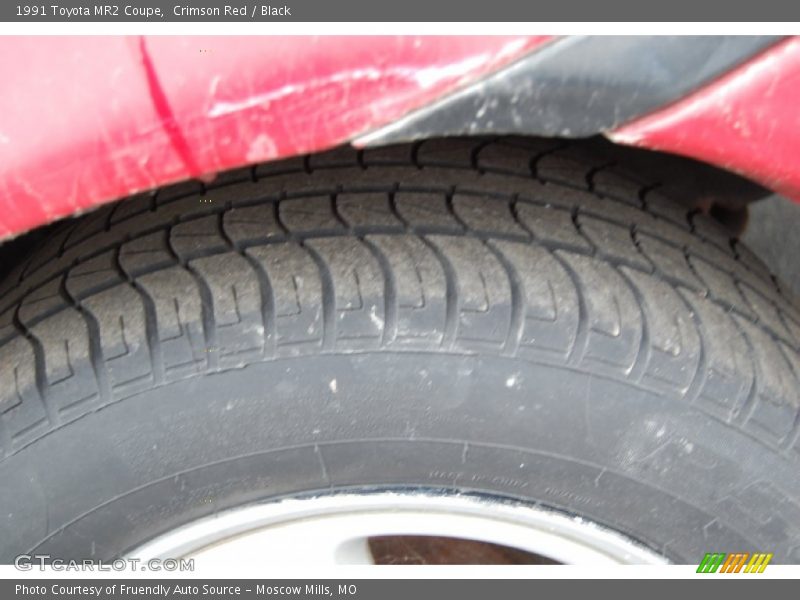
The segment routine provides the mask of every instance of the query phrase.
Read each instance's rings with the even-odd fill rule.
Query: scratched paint
[[[193,177],[211,180],[215,173],[247,164],[326,149],[363,136],[506,65],[541,46],[549,37],[384,36],[380,37],[151,37],[145,38],[99,37],[9,37],[0,39],[0,68],[5,86],[0,98],[0,240],[52,221],[137,192]],[[800,91],[800,43],[796,38],[777,46],[684,100],[609,134],[614,141],[685,154],[741,173],[800,200],[800,113],[794,108]]]
[[[528,53],[547,39],[543,36],[492,37],[428,36],[337,37],[163,36],[139,37],[9,37],[0,39],[0,73],[5,86],[0,98],[0,240],[43,224],[143,190],[192,177],[210,179],[218,172],[251,163],[330,148],[389,122]]]

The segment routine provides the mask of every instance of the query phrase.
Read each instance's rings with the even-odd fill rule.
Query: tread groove
[[[581,292],[582,286],[578,275],[575,271],[561,255],[561,251],[555,251],[550,253],[567,274],[578,298],[578,306],[579,312],[577,329],[573,340],[567,355],[567,364],[576,365],[580,364],[587,350],[589,338],[589,332],[588,311],[585,299]]]
[[[167,250],[175,262],[191,275],[197,286],[201,302],[201,313],[207,368],[211,371],[219,370],[219,351],[215,321],[213,296],[209,286],[202,274],[192,267],[189,261],[182,260],[173,246],[173,231],[171,225],[167,230],[166,240]]]
[[[642,326],[639,346],[632,366],[628,374],[629,378],[634,381],[641,382],[650,361],[650,356],[652,352],[650,328],[647,313],[645,309],[645,299],[641,291],[625,272],[624,269],[616,268],[616,272],[623,280],[634,296],[640,313]]]
[[[365,237],[358,238],[369,250],[380,266],[384,280],[384,289],[383,293],[384,299],[384,320],[381,345],[387,345],[392,343],[396,339],[398,330],[398,314],[397,283],[392,269],[388,259],[378,246]]]
[[[115,267],[124,278],[130,287],[136,292],[142,303],[145,320],[145,333],[151,364],[151,371],[153,379],[155,385],[161,385],[165,380],[165,372],[161,346],[158,333],[157,315],[154,300],[144,288],[138,284],[123,267],[120,260],[120,248],[117,248],[113,254]]]
[[[520,278],[517,270],[501,250],[492,242],[484,241],[485,245],[498,260],[504,269],[509,281],[511,293],[511,315],[508,333],[503,344],[503,355],[514,356],[518,351],[524,330],[525,306],[525,299]]]
[[[444,328],[442,338],[441,346],[445,348],[453,348],[458,332],[458,323],[460,308],[458,284],[457,274],[452,264],[441,249],[431,240],[426,236],[422,236],[421,240],[432,252],[441,265],[445,276],[446,288],[446,307]]]
[[[13,316],[13,325],[20,333],[24,337],[29,341],[33,348],[35,364],[34,368],[36,389],[38,397],[43,404],[48,421],[51,426],[55,428],[62,424],[61,416],[53,402],[48,396],[48,390],[49,386],[46,379],[45,362],[45,356],[42,344],[22,322],[19,317],[20,304],[17,308]]]
[[[111,386],[109,380],[101,341],[99,324],[95,316],[81,304],[81,302],[70,293],[66,284],[70,271],[61,281],[60,292],[67,302],[82,316],[88,331],[89,360],[97,383],[97,387],[101,402],[105,404],[111,401],[112,397]]]
[[[220,213],[217,225],[220,235],[230,249],[240,255],[251,267],[256,277],[258,283],[261,311],[261,320],[264,331],[262,338],[262,356],[270,356],[274,355],[277,343],[277,330],[275,316],[275,303],[274,292],[268,276],[262,265],[244,249],[238,246],[226,233],[223,222],[224,214]]]
[[[333,276],[327,263],[318,251],[301,241],[300,245],[309,255],[317,267],[321,281],[322,293],[323,329],[322,349],[329,351],[335,347],[336,343],[336,300]]]

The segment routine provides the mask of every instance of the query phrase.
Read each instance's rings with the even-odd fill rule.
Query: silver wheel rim
[[[567,564],[665,564],[664,558],[621,534],[579,517],[572,517],[547,509],[473,496],[381,492],[365,494],[330,494],[299,499],[290,499],[232,509],[199,520],[160,536],[135,550],[129,557],[145,561],[154,558],[196,558],[206,565],[257,556],[262,564],[373,564],[368,544],[368,539],[377,536],[436,536],[490,543],[528,552]]]

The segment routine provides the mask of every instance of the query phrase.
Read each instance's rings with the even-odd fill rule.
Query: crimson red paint
[[[142,39],[115,37],[8,37],[0,39],[0,183],[0,239],[129,194],[193,176],[209,177],[217,172],[246,164],[332,147],[389,122],[514,60],[548,40],[547,36],[505,37],[430,36],[276,37],[187,37],[155,36]]]
[[[145,38],[97,37],[9,37],[0,39],[0,75],[5,86],[0,98],[0,239],[126,195],[191,177],[212,178],[214,173],[242,165],[332,147],[384,125],[524,55],[547,41],[548,37],[383,36],[379,37],[184,37],[156,36]],[[614,141],[688,155],[741,173],[800,200],[800,111],[795,110],[800,92],[800,40],[795,38],[779,44],[687,98],[608,134]]]
[[[800,38],[794,37],[773,47],[700,90],[670,106],[635,121],[609,134],[614,141],[688,156],[726,168],[751,178],[778,192],[800,200]]]

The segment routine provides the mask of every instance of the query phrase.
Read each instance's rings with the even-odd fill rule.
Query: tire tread
[[[6,456],[89,412],[172,380],[308,352],[349,352],[408,349],[465,353],[496,352],[533,361],[584,369],[690,403],[773,448],[798,453],[800,310],[755,256],[710,219],[661,194],[657,183],[639,181],[602,157],[591,157],[577,144],[518,138],[426,141],[359,152],[348,148],[237,170],[210,184],[186,182],[130,198],[68,223],[0,285],[0,442]]]

